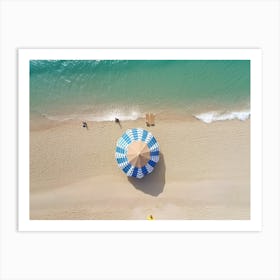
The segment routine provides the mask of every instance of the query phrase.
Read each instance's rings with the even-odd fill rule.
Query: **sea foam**
[[[194,117],[206,123],[211,123],[217,121],[221,121],[232,120],[236,119],[242,121],[243,121],[247,120],[250,116],[250,111],[229,112],[220,112],[212,111],[214,112],[209,112],[203,113],[196,115],[194,115]]]
[[[43,116],[50,120],[59,121],[79,120],[84,121],[92,121],[99,122],[110,121],[114,121],[116,117],[120,119],[122,121],[132,120],[136,120],[144,116],[138,112],[134,111],[130,113],[123,113],[109,112],[98,115],[90,114],[79,114],[57,115],[43,114]]]

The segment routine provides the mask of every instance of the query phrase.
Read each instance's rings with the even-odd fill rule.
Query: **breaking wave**
[[[134,111],[130,113],[125,113],[109,112],[98,115],[90,114],[73,114],[57,115],[43,114],[43,116],[50,120],[59,121],[79,120],[84,121],[93,121],[97,122],[114,121],[116,117],[117,118],[118,118],[122,121],[132,120],[136,120],[144,116],[138,112]]]
[[[211,123],[217,121],[236,120],[244,121],[250,118],[250,111],[229,112],[217,112],[213,111],[215,112],[209,112],[203,113],[196,115],[194,115],[194,117],[206,123]]]

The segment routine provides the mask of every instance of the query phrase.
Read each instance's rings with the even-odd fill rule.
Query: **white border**
[[[18,230],[21,231],[261,231],[262,225],[262,94],[262,74],[261,49],[18,49],[18,70],[19,76],[18,87],[19,103],[18,126],[19,132],[18,147],[19,155],[18,168],[19,172],[18,185]],[[29,72],[29,61],[33,59],[73,59],[80,60],[85,59],[89,60],[94,59],[167,59],[190,60],[243,60],[251,60],[251,165],[251,220],[164,220],[146,221],[130,220],[126,221],[122,220],[107,221],[99,220],[55,220],[38,221],[29,219]]]

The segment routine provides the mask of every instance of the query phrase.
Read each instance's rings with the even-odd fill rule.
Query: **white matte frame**
[[[18,148],[19,153],[18,170],[19,174],[18,185],[18,230],[21,231],[261,231],[262,225],[262,55],[260,49],[18,49],[18,95],[19,101],[18,124],[19,131]],[[251,181],[250,192],[250,220],[156,220],[152,221],[140,220],[29,220],[29,114],[29,97],[30,93],[29,86],[29,61],[38,59],[93,60],[114,59],[165,59],[188,60],[250,60],[251,71],[250,84],[251,89],[250,96],[251,123],[250,168]]]

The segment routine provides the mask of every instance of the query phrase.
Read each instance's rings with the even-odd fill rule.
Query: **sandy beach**
[[[132,219],[144,219],[151,214],[157,219],[250,219],[250,120],[242,121],[237,120],[216,122],[207,124],[195,119],[185,119],[167,118],[157,119],[155,126],[147,128],[156,138],[159,142],[161,151],[160,160],[153,173],[142,179],[129,179],[118,167],[114,158],[116,141],[128,128],[137,127],[146,128],[144,119],[121,122],[121,126],[113,122],[88,122],[88,129],[82,127],[80,121],[55,122],[43,118],[31,120],[30,141],[30,219]]]

